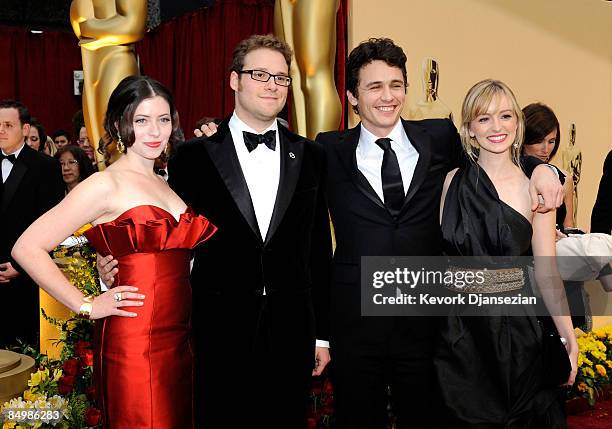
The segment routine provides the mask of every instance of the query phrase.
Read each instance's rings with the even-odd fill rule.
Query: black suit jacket
[[[390,318],[364,318],[360,316],[360,257],[365,256],[392,256],[441,255],[441,236],[439,222],[439,210],[442,187],[447,172],[458,166],[464,158],[457,131],[449,119],[432,119],[420,121],[401,121],[411,143],[420,155],[399,217],[395,220],[358,168],[356,160],[356,150],[360,135],[361,125],[347,131],[322,133],[316,138],[326,150],[328,161],[328,175],[327,188],[329,207],[336,238],[336,249],[333,260],[331,293],[332,349],[347,336],[355,337],[380,337],[396,323]],[[412,321],[415,330],[427,325]]]
[[[0,285],[0,296],[4,302],[12,302],[0,314],[0,326],[15,326],[14,321],[24,319],[23,328],[15,327],[19,332],[14,331],[0,336],[0,346],[7,341],[14,342],[15,335],[24,336],[33,342],[38,332],[38,289],[10,256],[11,249],[19,237],[36,219],[55,205],[64,197],[65,189],[58,161],[25,145],[19,155],[6,182],[0,184],[0,263],[9,262],[22,274],[6,285]]]
[[[603,174],[601,179],[595,204],[592,211],[591,222],[591,232],[605,233],[610,234],[612,229],[612,151],[610,151],[605,160],[603,168]]]
[[[325,160],[322,148],[279,125],[281,158],[280,181],[275,205],[267,237],[260,236],[250,195],[236,153],[227,118],[212,137],[192,140],[181,145],[169,163],[169,184],[198,213],[207,217],[219,229],[213,237],[197,249],[191,277],[194,301],[193,325],[197,343],[199,334],[224,342],[228,335],[241,337],[230,340],[253,342],[264,286],[266,291],[266,306],[270,320],[276,321],[271,340],[288,346],[308,350],[308,360],[312,362],[316,321],[316,338],[327,339],[328,286],[331,257],[331,241],[327,208],[324,194]]]
[[[357,167],[356,150],[360,138],[361,125],[345,131],[320,133],[316,139],[326,149],[328,162],[327,192],[330,212],[336,239],[336,249],[333,260],[331,289],[332,351],[337,341],[341,342],[348,337],[358,342],[360,338],[381,338],[394,327],[406,330],[413,337],[434,338],[432,331],[435,327],[428,318],[410,318],[360,317],[360,257],[365,256],[433,256],[442,254],[442,240],[439,219],[440,198],[445,177],[448,172],[468,161],[462,148],[460,138],[454,125],[449,119],[431,119],[416,121],[402,120],[402,124],[411,143],[420,155],[399,216],[395,220],[386,208],[383,202]],[[520,160],[528,177],[541,162],[532,156]]]

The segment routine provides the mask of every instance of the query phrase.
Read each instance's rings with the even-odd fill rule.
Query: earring
[[[519,145],[518,146],[518,142],[514,142],[513,145],[514,148],[517,149],[518,149]]]
[[[120,135],[118,135],[118,140],[116,144],[117,148],[118,149],[120,153],[125,153],[125,147],[124,143],[123,143]]]

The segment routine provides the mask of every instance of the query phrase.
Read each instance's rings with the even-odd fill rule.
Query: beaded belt
[[[525,283],[525,278],[523,269],[519,268],[499,269],[478,269],[454,267],[448,267],[446,272],[457,273],[466,273],[470,272],[474,274],[475,281],[462,287],[457,286],[454,284],[446,284],[445,287],[451,291],[465,293],[500,293],[513,291],[522,289]]]

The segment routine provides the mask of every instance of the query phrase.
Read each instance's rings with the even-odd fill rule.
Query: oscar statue
[[[294,131],[313,140],[319,132],[338,129],[341,116],[341,105],[334,81],[334,67],[336,44],[336,16],[340,0],[276,0],[274,22],[275,34],[293,48],[295,57],[290,69],[290,75],[293,79],[291,113]]]
[[[408,115],[410,119],[416,120],[440,118],[448,118],[452,120],[452,111],[438,98],[439,74],[439,66],[438,61],[433,58],[424,58],[422,65],[422,83],[425,95],[424,100],[418,102],[414,109],[410,109]]]
[[[562,153],[563,169],[568,172],[569,178],[571,178],[574,187],[573,200],[573,211],[575,223],[577,220],[578,190],[577,186],[580,179],[582,160],[582,154],[580,150],[576,145],[576,126],[572,123],[570,126],[570,132],[568,146]]]
[[[71,4],[70,19],[73,30],[78,38],[81,49],[84,76],[83,95],[83,112],[89,140],[94,147],[99,171],[105,168],[103,157],[97,151],[100,140],[104,133],[102,125],[107,103],[111,93],[120,81],[127,76],[138,74],[138,64],[132,45],[144,37],[147,12],[147,0],[73,0]],[[116,150],[111,158],[111,163],[120,155]]]

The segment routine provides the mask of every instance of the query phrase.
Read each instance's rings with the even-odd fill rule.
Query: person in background
[[[591,232],[597,232],[609,234],[612,234],[612,149],[608,154],[603,165],[603,174],[599,186],[595,204],[592,211],[591,222]]]
[[[92,164],[95,164],[94,150],[90,143],[88,136],[86,127],[82,126],[79,131],[78,146],[86,153]]]
[[[40,319],[39,296],[38,288],[11,256],[10,252],[17,239],[26,228],[40,216],[60,201],[64,196],[64,187],[58,161],[34,150],[25,144],[25,137],[29,136],[31,119],[27,108],[17,100],[0,100],[0,162],[2,181],[0,188],[0,300],[3,304],[0,314],[0,349],[16,344],[16,337],[37,348]]]
[[[523,113],[525,117],[525,138],[523,146],[523,155],[533,156],[548,164],[553,158],[557,152],[560,144],[560,129],[559,122],[555,114],[550,107],[541,103],[533,103],[523,108]],[[565,228],[575,228],[575,220],[573,217],[573,197],[574,189],[572,179],[566,180],[567,173],[557,168],[561,182],[563,183],[565,195],[563,204],[557,209],[556,216],[556,221],[557,229],[563,232]]]
[[[46,142],[47,136],[45,132],[44,128],[40,122],[37,119],[33,118],[31,120],[29,134],[27,135],[25,140],[27,145],[33,149],[39,152],[44,152],[44,142]]]
[[[50,156],[54,156],[58,149],[52,138],[48,135],[43,147],[42,151],[47,155]]]
[[[61,148],[66,146],[72,144],[71,138],[70,134],[66,131],[61,129],[53,133],[52,137],[54,142],[58,149],[62,149]]]
[[[63,180],[66,186],[66,194],[70,192],[77,184],[84,180],[95,172],[91,163],[86,153],[78,147],[73,145],[69,145],[63,147],[56,153],[54,157],[59,160],[62,170],[62,174]]]

